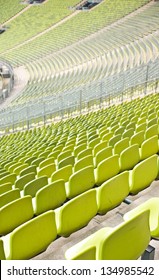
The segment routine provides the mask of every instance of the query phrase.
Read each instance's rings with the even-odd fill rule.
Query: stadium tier
[[[159,169],[159,40],[159,2],[147,0],[119,0],[85,1],[75,0],[19,1],[0,1],[0,205],[0,260],[120,260],[159,259],[158,241],[159,237],[159,191],[158,187]]]

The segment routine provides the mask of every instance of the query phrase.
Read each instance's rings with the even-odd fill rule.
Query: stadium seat
[[[131,169],[140,161],[139,146],[138,144],[135,144],[127,148],[121,152],[119,161],[120,163],[120,172],[124,171],[125,170],[129,170]]]
[[[158,146],[158,136],[156,135],[154,136],[150,138],[149,138],[142,143],[140,150],[140,159],[143,160],[149,157],[154,154],[157,154],[159,149]]]
[[[35,196],[37,191],[42,188],[48,184],[48,180],[47,176],[43,176],[39,178],[37,178],[27,183],[24,187],[22,192],[24,193],[21,193],[25,196],[27,195],[31,195],[33,197]]]
[[[85,167],[92,165],[94,165],[93,158],[93,156],[91,155],[87,155],[89,156],[86,156],[79,160],[74,164],[74,172],[76,172],[80,170]]]
[[[62,179],[66,182],[67,182],[72,174],[73,170],[72,165],[67,165],[57,170],[52,174],[51,178],[51,182],[58,181],[56,180]]]
[[[94,189],[85,192],[81,194],[67,202],[62,206],[55,210],[56,218],[57,231],[58,235],[67,237],[68,236],[72,233],[87,225],[89,222],[97,213],[98,207],[97,209],[96,194],[96,190]]]
[[[97,189],[97,197],[98,209],[98,213],[103,214],[107,213],[109,211],[117,206],[128,196],[129,192],[129,172],[127,171],[125,171],[121,173],[108,180],[99,187]]]
[[[53,163],[48,165],[47,165],[43,167],[37,171],[37,177],[48,176],[46,177],[51,177],[52,173],[54,173],[56,171],[56,167],[55,163]]]
[[[31,173],[29,173],[24,175],[20,177],[16,180],[14,185],[16,189],[17,187],[20,191],[23,190],[24,186],[29,182],[35,179],[35,173],[33,172]]]
[[[139,214],[127,221],[122,223],[117,226],[113,228],[108,227],[100,229],[96,232],[67,250],[65,253],[66,260],[135,260],[139,258],[143,253],[146,249],[150,241],[149,216],[149,212],[148,210]]]
[[[157,178],[158,172],[158,156],[156,155],[154,155],[150,157],[137,164],[130,172],[130,184],[129,182],[130,189],[130,193],[135,194],[141,191],[146,188]]]
[[[7,260],[26,260],[31,258],[42,252],[47,248],[50,243],[56,239],[57,233],[55,221],[55,217],[54,212],[51,210],[42,214],[37,217],[26,222],[15,229],[9,234],[3,238],[5,255]]]
[[[19,198],[20,198],[20,190],[18,189],[13,189],[15,190],[10,190],[0,195],[0,207],[2,207],[11,202]]]
[[[99,163],[99,164],[95,170],[95,183],[96,185],[100,185],[107,180],[114,176],[118,174],[120,170],[119,161],[119,157],[118,155],[114,155],[106,159]]]
[[[38,215],[42,213],[52,209],[53,210],[58,207],[62,205],[66,200],[66,197],[65,184],[64,180],[60,180],[56,181],[47,185],[38,191],[33,199],[33,203],[34,211],[35,215]]]
[[[133,218],[134,217],[144,211],[148,210],[150,211],[149,222],[150,227],[151,237],[157,239],[155,238],[159,239],[159,197],[155,197],[151,198],[137,206],[133,209],[127,212],[123,217],[124,220],[126,221]]]
[[[10,232],[18,226],[28,220],[32,218],[34,214],[33,212],[32,201],[31,196],[25,196],[27,197],[19,198],[17,199],[0,208],[0,221],[1,219],[0,228],[0,235],[5,235]]]
[[[68,183],[66,183],[66,192],[67,198],[71,199],[72,198],[94,187],[95,183],[94,173],[94,169],[93,166],[87,166],[73,173],[70,177]]]

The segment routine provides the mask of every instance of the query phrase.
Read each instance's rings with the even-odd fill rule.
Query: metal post
[[[144,252],[141,257],[141,260],[154,260],[155,250],[155,248],[153,246],[149,245],[148,246]]]

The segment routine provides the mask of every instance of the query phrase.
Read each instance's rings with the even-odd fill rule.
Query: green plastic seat
[[[85,150],[87,145],[86,144],[82,144],[77,146],[74,148],[74,155],[77,156],[81,151]]]
[[[13,168],[13,173],[14,173],[18,176],[21,172],[23,170],[27,168],[28,166],[28,164],[24,163],[26,164],[20,164],[22,165],[18,166],[14,169]]]
[[[70,156],[62,160],[58,163],[58,167],[59,169],[65,166],[70,165],[74,166],[75,161],[75,157],[74,156]]]
[[[127,131],[126,129],[122,135],[122,138],[128,138],[126,137],[131,138],[132,137],[134,133],[134,129],[133,128],[129,128]]]
[[[93,149],[96,145],[100,143],[100,138],[96,138],[88,142],[88,147],[92,148]]]
[[[23,192],[24,196],[28,195],[32,195],[30,196],[34,197],[37,191],[42,188],[48,184],[48,180],[47,176],[43,176],[39,178],[37,178],[29,182],[24,186],[23,190],[24,190]]]
[[[123,217],[125,221],[131,219],[140,213],[144,211],[149,210],[150,211],[149,222],[150,227],[151,237],[157,239],[155,238],[159,239],[159,197],[154,197],[152,198],[151,198],[137,206],[133,209],[126,213]]]
[[[99,187],[97,189],[97,197],[98,209],[98,213],[103,214],[107,213],[109,211],[117,206],[128,196],[129,192],[129,171],[126,171],[119,174],[108,180]]]
[[[12,183],[3,183],[5,184],[1,184],[0,187],[0,195],[11,190],[12,190]]]
[[[32,165],[36,165],[34,166],[38,167],[40,163],[46,159],[45,157],[41,157],[39,158],[38,158],[32,161],[31,164]]]
[[[52,173],[54,173],[56,171],[56,167],[55,163],[51,163],[53,164],[50,164],[46,166],[45,166],[38,170],[37,175],[37,177],[48,176],[46,177],[51,177]]]
[[[73,170],[72,165],[68,165],[66,166],[65,166],[57,170],[52,174],[51,178],[51,182],[52,182],[62,179],[66,182],[67,182],[72,174]]]
[[[100,162],[95,171],[95,183],[96,185],[100,185],[105,182],[105,181],[118,174],[120,170],[119,161],[119,155],[114,155],[106,159],[101,162]]]
[[[56,224],[55,223],[55,216],[54,211],[50,210],[38,216],[33,219],[26,222],[15,229],[9,234],[5,237],[3,237],[5,255],[7,260],[26,260],[31,258],[44,251],[49,246],[51,242],[55,240],[57,236]]]
[[[62,152],[58,155],[57,159],[58,163],[63,160],[72,155],[72,151],[70,150],[68,151]]]
[[[0,195],[0,207],[2,207],[11,202],[19,198],[20,198],[20,190],[18,189],[13,189],[15,190],[10,190]]]
[[[146,129],[145,134],[145,139],[151,138],[153,136],[158,135],[158,126],[159,125],[155,124],[151,126]]]
[[[129,170],[131,169],[140,161],[139,146],[138,144],[135,144],[127,148],[121,152],[119,161],[120,163],[120,172],[124,171],[125,170]]]
[[[50,164],[52,164],[56,161],[55,160],[53,157],[49,157],[51,158],[48,158],[43,161],[39,164],[39,167],[40,169]]]
[[[156,155],[154,155],[150,157],[137,164],[130,172],[130,179],[129,183],[130,189],[130,193],[135,194],[141,191],[146,188],[157,178],[158,172],[158,156]]]
[[[127,137],[123,139],[122,139],[116,143],[115,142],[114,149],[114,154],[119,154],[119,156],[121,152],[127,148],[128,148],[129,144],[129,138]]]
[[[109,142],[105,141],[102,141],[102,142],[97,144],[93,149],[93,155],[96,156],[96,154],[102,150],[107,147],[107,143]]]
[[[58,235],[67,237],[68,236],[72,233],[87,225],[92,218],[97,214],[98,206],[97,208],[96,194],[96,190],[92,189],[81,194],[67,202],[62,206],[55,210],[56,218],[57,231]]]
[[[85,157],[85,156],[92,155],[92,148],[88,148],[82,151],[77,155],[77,159],[79,160]]]
[[[93,161],[93,156],[91,155],[89,155],[77,161],[74,165],[74,172],[76,172],[82,169],[83,168],[94,164]]]
[[[136,144],[140,145],[138,146],[140,147],[142,143],[143,143],[145,138],[144,139],[145,133],[145,131],[141,130],[143,131],[140,131],[136,133],[131,137],[130,142],[131,145]]]
[[[67,260],[137,260],[144,252],[149,244],[150,240],[149,217],[149,211],[144,211],[128,221],[126,221],[113,228],[107,227],[99,230],[93,234],[89,236],[69,249],[65,252],[65,256]]]
[[[31,196],[25,196],[27,197],[19,198],[17,199],[0,208],[0,222],[1,220],[0,227],[0,235],[5,235],[10,232],[18,226],[23,223],[32,218],[34,214],[33,211],[32,201]]]
[[[7,175],[0,179],[0,185],[7,183],[11,183],[13,186],[16,179],[16,174],[14,173],[11,174]]]
[[[95,185],[94,170],[93,166],[88,166],[76,172],[71,175],[67,184],[66,185],[66,192],[67,198],[71,199],[72,198],[90,189]]]
[[[157,154],[159,149],[158,146],[158,136],[156,135],[154,136],[150,138],[149,138],[142,143],[140,150],[140,159],[143,160],[149,157],[154,154]]]
[[[20,177],[21,177],[28,174],[33,173],[37,174],[37,169],[36,165],[32,165],[26,168],[20,172]]]
[[[66,201],[66,197],[65,184],[64,180],[60,180],[56,181],[47,185],[38,191],[33,199],[33,203],[34,211],[35,215],[38,215],[42,213],[52,209],[52,210],[55,209],[60,206]]]
[[[23,190],[24,186],[29,182],[35,179],[35,173],[33,172],[31,173],[29,173],[24,175],[20,177],[16,180],[14,185],[16,189],[17,187],[20,191]]]
[[[110,146],[114,146],[120,139],[121,141],[121,134],[117,134],[119,135],[116,135],[109,139],[108,144]]]
[[[113,148],[114,147],[110,146],[108,147],[107,147],[103,149],[97,153],[94,159],[94,164],[96,168],[99,164],[99,163],[113,155]]]

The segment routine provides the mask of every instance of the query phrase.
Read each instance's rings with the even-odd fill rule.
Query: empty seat
[[[20,172],[20,176],[23,176],[30,173],[35,173],[36,174],[37,173],[37,169],[36,165],[31,165],[33,166],[30,166],[26,168]]]
[[[37,191],[48,184],[48,180],[47,176],[43,176],[39,178],[37,178],[27,183],[24,187],[24,196],[28,195],[32,195],[30,196],[34,197]]]
[[[91,155],[92,155],[92,148],[88,148],[80,152],[77,156],[77,158],[78,160],[86,156]]]
[[[109,142],[109,146],[114,146],[121,138],[121,134],[117,134],[119,135],[116,135],[111,138],[110,137],[108,144]]]
[[[98,188],[97,189],[97,197],[98,209],[98,213],[103,214],[107,212],[112,209],[118,205],[128,196],[129,192],[129,173],[130,172],[126,171],[119,174],[108,180],[104,183]]]
[[[28,164],[20,164],[22,165],[18,166],[14,169],[13,170],[14,173],[18,176],[22,170],[26,169],[28,166]]]
[[[74,156],[70,156],[64,159],[58,163],[58,167],[59,169],[65,166],[70,165],[74,166],[75,160]]]
[[[145,134],[145,138],[147,139],[153,136],[158,135],[158,126],[159,125],[155,124],[146,129]]]
[[[94,170],[93,166],[88,166],[76,172],[71,175],[69,180],[67,184],[66,185],[66,194],[69,199],[70,199],[88,190],[94,186],[95,185]]]
[[[146,210],[149,210],[150,212],[149,221],[151,236],[153,238],[155,238],[159,239],[159,197],[153,197],[137,206],[133,209],[126,213],[123,218],[124,218],[125,221],[131,219],[140,213]]]
[[[135,194],[149,186],[157,176],[158,174],[158,156],[156,155],[154,155],[150,157],[137,164],[130,172],[130,180],[129,184],[130,188],[130,192],[133,194]]]
[[[146,249],[150,241],[149,216],[149,211],[144,211],[128,221],[122,223],[114,228],[106,227],[99,230],[67,250],[65,254],[66,259],[73,260],[135,260],[139,258],[143,253]]]
[[[56,216],[57,231],[58,235],[63,236],[68,236],[72,233],[87,225],[89,222],[97,213],[98,208],[97,207],[96,194],[96,190],[92,189],[72,199],[66,203],[62,206],[55,210]]]
[[[139,146],[138,144],[135,144],[131,146],[122,151],[120,155],[120,161],[119,159],[120,165],[120,169],[121,173],[122,171],[131,169],[140,161]]]
[[[39,167],[40,169],[50,164],[53,164],[55,160],[53,157],[49,157],[51,158],[48,158],[43,161],[39,164]]]
[[[89,155],[77,161],[74,166],[74,172],[76,172],[80,170],[85,167],[92,165],[93,165],[93,156],[91,155]]]
[[[119,154],[129,146],[129,138],[127,137],[121,140],[116,143],[115,142],[114,149],[114,154]]]
[[[113,152],[112,150],[113,148],[114,147],[111,146],[107,147],[103,149],[97,153],[94,159],[94,164],[96,168],[99,164],[99,163],[108,158],[111,156],[112,156]]]
[[[11,183],[13,186],[16,179],[16,174],[14,173],[11,174],[7,175],[4,177],[0,179],[0,185],[7,183]]]
[[[24,186],[29,182],[35,179],[35,173],[31,172],[33,173],[29,173],[22,176],[16,180],[14,186],[20,190],[23,190]]]
[[[33,212],[32,201],[31,196],[25,196],[27,197],[19,198],[17,199],[0,208],[0,222],[1,220],[0,227],[0,235],[5,235],[10,232],[15,228],[26,221],[32,218],[33,216]]]
[[[107,143],[109,142],[106,141],[102,141],[102,142],[97,144],[97,145],[94,146],[93,150],[93,154],[95,157],[97,153],[107,147]]]
[[[18,189],[13,189],[15,190],[10,190],[0,195],[0,207],[2,207],[11,202],[12,201],[16,200],[16,199],[20,198],[20,190]]]
[[[72,155],[72,151],[70,149],[69,151],[61,152],[57,157],[57,159],[58,163],[68,157]]]
[[[38,191],[33,199],[34,213],[37,215],[52,209],[52,210],[60,206],[66,201],[66,197],[65,184],[64,180],[59,180],[47,185]]]
[[[118,174],[120,170],[119,163],[119,157],[118,155],[114,155],[106,159],[101,162],[100,162],[95,171],[95,181],[96,185],[100,185],[107,180],[112,177]]]
[[[0,195],[11,190],[12,190],[12,184],[10,183],[3,183],[5,184],[1,184],[0,187]]]
[[[55,216],[54,211],[50,210],[29,221],[26,222],[18,227],[5,237],[3,237],[4,245],[4,249],[7,261],[8,260],[26,260],[31,258],[44,251],[52,241],[54,241],[57,235],[57,233],[55,221]]]
[[[62,179],[66,182],[67,182],[72,174],[73,170],[72,165],[69,165],[65,166],[57,170],[52,174],[51,178],[51,182],[58,181],[56,180]]]
[[[153,137],[149,138],[142,143],[140,150],[140,156],[141,160],[145,159],[149,157],[154,154],[157,154],[158,152],[158,136],[156,135],[154,136]]]
[[[52,173],[56,171],[56,167],[55,163],[51,163],[53,164],[50,164],[46,166],[45,166],[38,170],[37,174],[37,178],[38,177],[44,176],[51,177]]]
[[[138,146],[140,147],[144,140],[145,131],[141,131],[136,133],[131,137],[130,142],[131,145],[136,144],[140,145]]]

